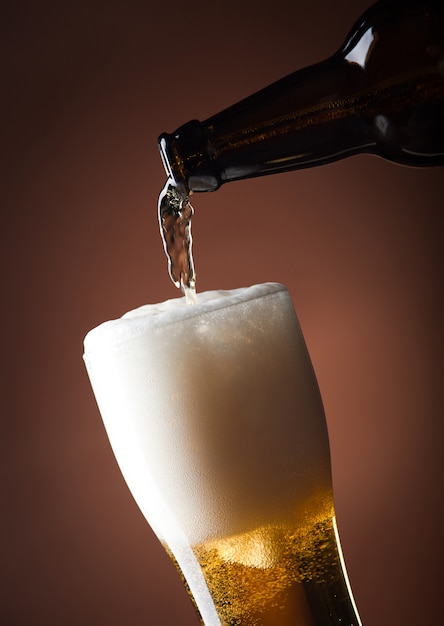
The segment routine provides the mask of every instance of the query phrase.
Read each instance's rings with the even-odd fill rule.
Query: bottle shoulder
[[[401,63],[413,65],[420,63],[423,56],[433,55],[434,52],[442,56],[444,52],[444,0],[381,0],[369,8],[357,21],[349,32],[336,56],[367,70],[370,65],[377,66],[382,71],[387,60],[394,57]]]

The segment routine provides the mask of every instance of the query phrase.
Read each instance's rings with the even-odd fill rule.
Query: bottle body
[[[192,120],[170,135],[164,134],[159,137],[159,145],[167,173],[185,193],[215,190],[225,182],[324,164],[359,153],[372,153],[405,165],[429,166],[444,165],[444,5],[440,0],[398,2],[394,1],[378,2],[358,20],[342,48],[330,58],[318,64],[295,72],[210,118],[203,122]]]

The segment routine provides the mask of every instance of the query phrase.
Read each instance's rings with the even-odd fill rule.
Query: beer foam
[[[124,314],[121,318],[104,322],[87,334],[84,341],[85,354],[101,347],[106,349],[112,346],[116,346],[130,338],[145,334],[152,329],[176,323],[181,323],[197,316],[201,316],[223,308],[227,309],[235,305],[286,290],[284,286],[278,283],[264,283],[245,288],[241,288],[229,290],[213,290],[196,294],[195,302],[191,304],[185,296],[164,301],[160,303],[143,305]]]
[[[195,545],[207,539],[237,535],[267,524],[276,524],[304,511],[305,504],[331,488],[328,439],[321,399],[307,350],[288,291],[277,282],[239,289],[198,293],[195,304],[187,304],[186,298],[178,298],[158,304],[145,305],[127,313],[122,318],[103,323],[86,335],[84,358],[100,411],[113,449],[124,476],[140,508],[155,532],[175,552],[174,545]]]

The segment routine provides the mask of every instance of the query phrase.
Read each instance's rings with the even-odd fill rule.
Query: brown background
[[[370,4],[366,0],[311,3],[279,0],[268,3],[228,0],[223,3],[164,1],[33,2],[16,0],[1,3],[1,150],[2,282],[1,547],[0,622],[6,626],[196,625],[196,618],[175,572],[134,503],[114,462],[82,362],[82,337],[92,327],[131,308],[177,295],[167,276],[156,216],[157,195],[165,179],[156,144],[157,135],[195,117],[202,119],[293,70],[328,57],[338,47],[354,20]],[[230,184],[216,193],[196,196],[193,230],[199,290],[234,287],[270,280],[283,281],[291,290],[318,377],[328,417],[338,518],[348,569],[364,624],[379,626],[437,623],[441,601],[442,527],[440,513],[442,462],[442,337],[441,320],[443,171],[405,169],[364,155],[321,168]]]

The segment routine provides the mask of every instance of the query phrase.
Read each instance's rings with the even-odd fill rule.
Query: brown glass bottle
[[[444,166],[444,0],[381,0],[372,6],[356,23],[341,49],[327,60],[295,72],[202,122],[193,119],[171,134],[162,134],[159,138],[159,146],[167,173],[181,193],[212,191],[230,181],[320,165],[360,153],[371,153],[401,164],[416,166]]]

